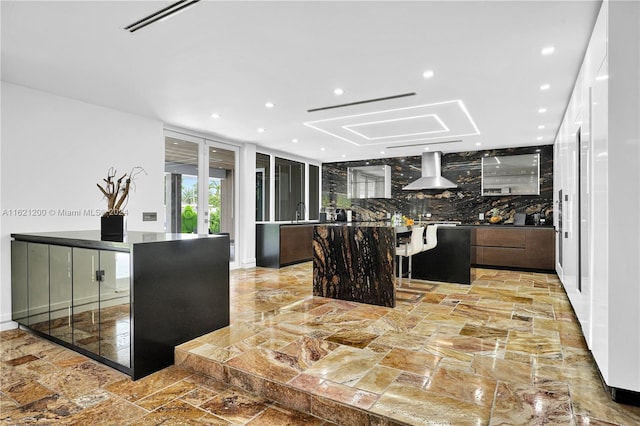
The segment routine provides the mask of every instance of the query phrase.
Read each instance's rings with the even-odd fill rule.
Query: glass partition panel
[[[482,157],[482,182],[481,195],[486,196],[515,195],[539,195],[539,153],[534,154],[528,154],[508,156]]]

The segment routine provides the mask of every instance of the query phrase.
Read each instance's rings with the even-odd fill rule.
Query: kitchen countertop
[[[99,230],[86,230],[84,231],[66,231],[31,233],[14,233],[10,236],[17,240],[38,243],[48,244],[69,245],[88,248],[103,249],[110,249],[124,251],[129,251],[134,244],[165,242],[173,241],[192,240],[203,238],[222,238],[222,235],[209,234],[165,233],[133,231],[128,231],[125,235],[122,241],[103,240]]]

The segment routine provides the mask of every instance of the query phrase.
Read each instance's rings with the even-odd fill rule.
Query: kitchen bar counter
[[[315,225],[313,231],[313,295],[390,307],[395,307],[395,250],[396,232],[393,227],[379,223],[370,223],[366,226],[362,223],[329,223]]]
[[[472,231],[469,227],[443,225],[438,227],[437,234],[437,246],[430,250],[419,253],[413,256],[412,265],[412,279],[465,284],[470,284],[472,280],[471,269],[471,239]],[[406,271],[408,267],[408,259],[402,259],[407,264],[402,267]]]

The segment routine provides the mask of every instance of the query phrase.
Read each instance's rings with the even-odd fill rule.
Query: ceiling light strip
[[[167,18],[174,14],[178,13],[187,7],[191,6],[200,1],[201,0],[181,0],[166,7],[123,28],[132,33],[149,25],[159,20]]]
[[[307,110],[307,112],[313,112],[331,109],[344,107],[369,103],[382,101],[395,99],[405,97],[414,96],[417,94],[414,92],[408,93],[397,95],[385,97],[366,100],[336,105],[330,106],[311,109]]]

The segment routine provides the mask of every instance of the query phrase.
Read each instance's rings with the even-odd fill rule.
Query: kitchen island
[[[396,255],[397,236],[410,232],[411,227],[395,227],[383,222],[367,222],[363,223],[335,223],[319,224],[314,227],[313,238],[313,295],[391,307],[395,306],[396,297],[395,290],[398,265]],[[469,228],[443,225],[439,227],[437,234],[439,244],[431,250],[419,253],[413,256],[413,279],[466,284],[471,283],[471,251],[470,247],[471,233]],[[408,258],[401,258],[404,263],[408,263]],[[406,264],[402,270],[408,270]]]
[[[453,226],[439,223],[437,233],[437,245],[432,249],[414,255],[412,261],[412,278],[420,280],[464,284],[471,284],[473,278],[471,268],[472,258],[471,241],[472,235],[471,230],[467,227],[457,225]],[[404,271],[408,271],[408,258],[402,258]],[[418,226],[427,226],[434,223],[425,223]]]
[[[12,320],[44,337],[128,374],[135,380],[173,364],[175,346],[191,339],[229,325],[229,237],[225,235],[172,234],[130,231],[122,241],[102,241],[99,231],[68,231],[31,234],[12,234],[11,253]]]
[[[383,224],[371,223],[346,224],[329,223],[315,225],[313,232],[313,295],[390,307],[395,307],[396,302],[395,289],[395,256],[396,228]]]

